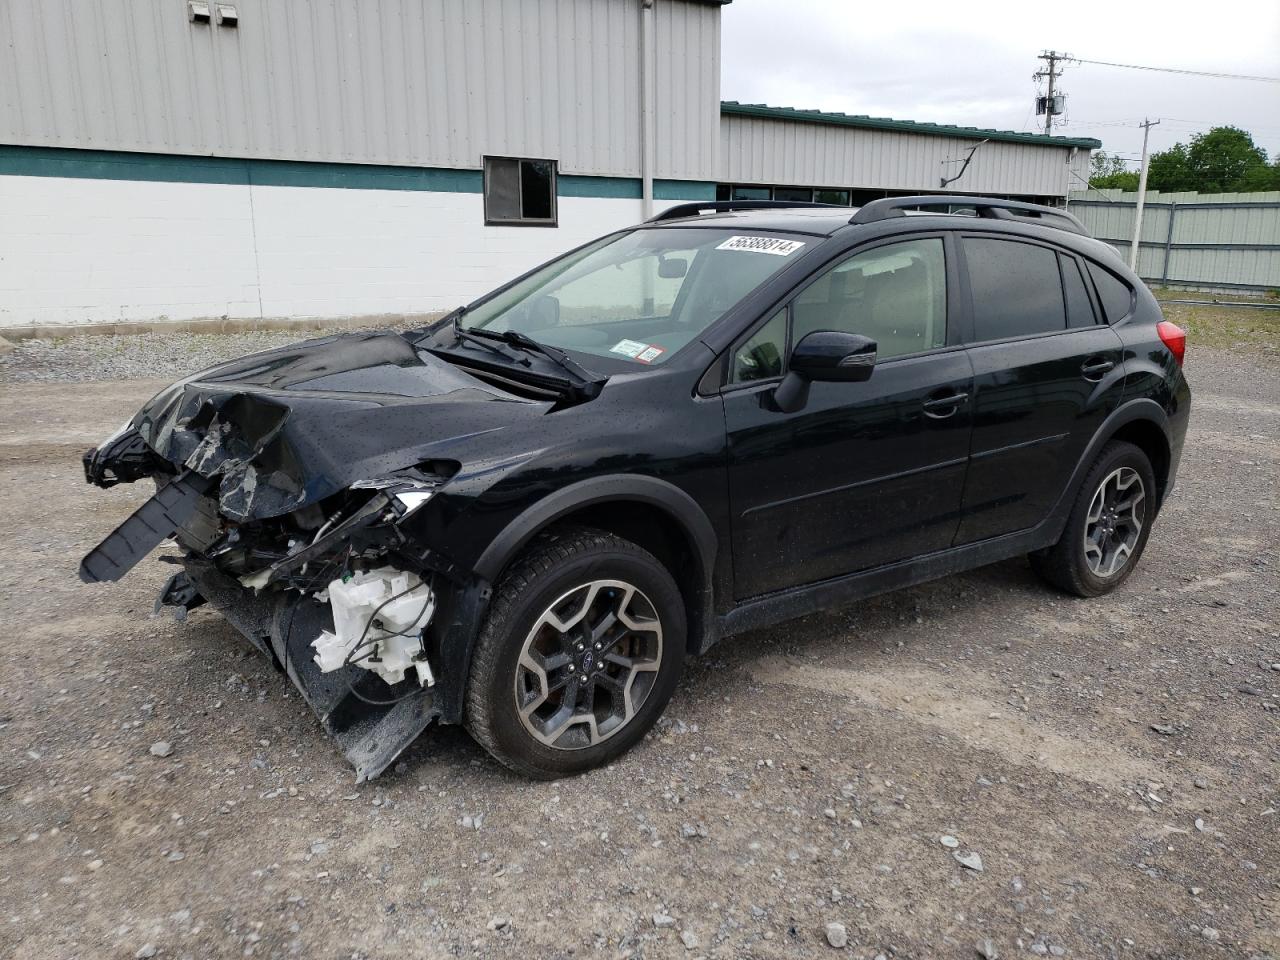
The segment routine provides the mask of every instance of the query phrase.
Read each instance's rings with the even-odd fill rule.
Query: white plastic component
[[[430,621],[434,613],[435,601],[430,587],[415,574],[388,567],[353,574],[348,579],[331,581],[326,591],[333,614],[335,631],[323,631],[312,644],[316,652],[314,660],[323,672],[338,670],[349,662],[377,673],[390,685],[403,681],[406,671],[413,669],[421,686],[434,686],[434,677],[426,658],[414,659],[422,653],[418,634]]]

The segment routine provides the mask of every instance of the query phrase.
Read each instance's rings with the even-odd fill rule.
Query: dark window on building
[[[718,184],[716,190],[717,201],[742,200],[773,200],[783,202],[815,202],[845,206],[850,205],[851,194],[849,190],[836,188],[814,188],[794,186],[766,186]]]
[[[554,161],[510,158],[486,157],[484,163],[485,217],[487,224],[556,225],[556,167]]]
[[[1107,322],[1114,324],[1129,314],[1133,305],[1133,291],[1128,285],[1109,271],[1089,261],[1088,270],[1097,289]]]
[[[1047,248],[1014,241],[967,237],[963,240],[972,292],[976,342],[1027,336],[1066,329],[1063,289],[1055,252]]]
[[[1072,328],[1094,326],[1097,321],[1078,262],[1072,257],[1060,253],[1059,258],[1062,270],[1063,283],[1066,297],[1067,323]]]

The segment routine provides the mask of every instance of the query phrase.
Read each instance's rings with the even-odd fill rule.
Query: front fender
[[[538,532],[554,522],[583,508],[611,501],[639,502],[661,509],[681,526],[694,552],[702,577],[702,588],[710,592],[712,572],[715,568],[717,539],[713,525],[699,505],[686,492],[660,478],[639,474],[619,474],[593,477],[578,481],[549,494],[523,511],[498,534],[481,553],[474,568],[478,575],[492,582],[502,570]]]

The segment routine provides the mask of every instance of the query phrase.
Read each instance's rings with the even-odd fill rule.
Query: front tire
[[[588,770],[611,761],[639,741],[660,716],[678,682],[687,640],[683,600],[671,575],[656,558],[632,542],[602,531],[577,527],[541,537],[500,580],[476,645],[468,684],[464,723],[473,737],[500,762],[529,777],[551,779]]]
[[[1157,488],[1150,460],[1140,448],[1130,443],[1117,441],[1106,445],[1082,482],[1071,513],[1059,541],[1054,546],[1030,555],[1032,567],[1044,580],[1066,592],[1082,597],[1094,597],[1113,591],[1133,572],[1148,540],[1157,509]]]

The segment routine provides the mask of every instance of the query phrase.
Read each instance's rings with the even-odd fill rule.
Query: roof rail
[[[1086,236],[1091,236],[1082,223],[1073,215],[1062,209],[1024,202],[974,196],[935,194],[881,198],[864,205],[850,220],[850,224],[864,224],[906,215],[907,209],[922,207],[951,206],[973,207],[979,217],[1006,220],[1035,221],[1041,225]]]
[[[839,208],[839,205],[799,201],[748,200],[732,200],[728,201],[697,201],[679,204],[665,210],[645,222],[651,223],[694,216],[706,211],[715,212],[761,209],[777,209],[811,207]]]

